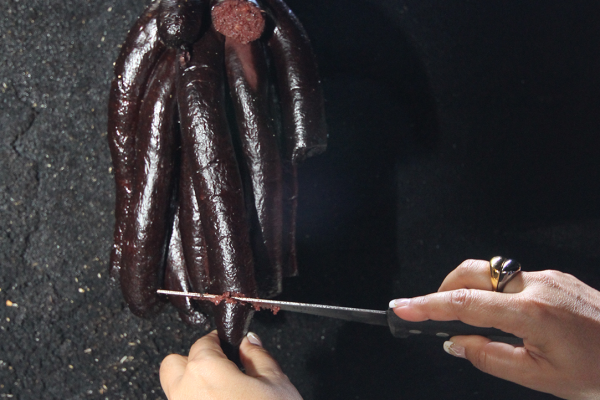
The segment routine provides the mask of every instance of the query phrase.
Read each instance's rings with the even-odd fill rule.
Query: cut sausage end
[[[265,19],[261,9],[253,2],[245,0],[225,0],[213,6],[211,13],[213,24],[216,31],[227,37],[232,38],[244,44],[256,40],[261,37],[265,27]]]
[[[297,164],[304,161],[308,158],[321,154],[326,151],[327,146],[326,142],[325,144],[320,144],[309,147],[305,147],[295,148],[292,154],[291,158],[293,163]]]

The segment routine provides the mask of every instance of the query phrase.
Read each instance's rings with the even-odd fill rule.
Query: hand
[[[556,271],[522,272],[507,284],[503,292],[492,292],[489,267],[489,261],[467,260],[447,276],[437,293],[415,298],[393,300],[390,304],[400,318],[411,321],[436,320],[460,320],[468,324],[480,327],[494,327],[523,338],[524,347],[517,347],[503,343],[495,342],[480,336],[456,336],[444,344],[444,349],[454,356],[466,358],[482,371],[533,389],[569,399],[600,399],[600,293],[570,275]]]
[[[240,359],[246,370],[245,374],[239,370],[237,366],[225,356],[221,348],[217,332],[213,331],[197,341],[191,348],[188,357],[172,354],[166,357],[163,361],[160,368],[160,377],[161,385],[166,395],[169,400],[193,400],[198,399],[225,400],[302,400],[301,396],[280,368],[278,364],[262,346],[260,339],[254,333],[249,333],[242,342],[240,348]]]

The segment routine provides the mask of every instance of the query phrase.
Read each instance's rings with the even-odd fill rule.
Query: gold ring
[[[490,268],[492,287],[493,292],[502,292],[509,281],[521,271],[521,265],[517,262],[511,259],[507,259],[499,256],[495,256],[490,261]]]

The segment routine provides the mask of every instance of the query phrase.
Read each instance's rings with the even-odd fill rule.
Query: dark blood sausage
[[[282,112],[284,140],[285,158],[297,163],[307,158],[321,153],[326,149],[327,139],[327,132],[324,111],[324,101],[315,58],[307,35],[299,20],[282,0],[261,0],[267,12],[273,17],[274,29],[268,40],[268,46],[271,51],[276,73]]]
[[[265,20],[261,9],[256,0],[213,0],[213,5],[211,9],[211,16],[214,27],[217,31],[227,37],[235,39],[239,42],[245,44],[260,38],[265,28]]]
[[[182,71],[178,91],[178,97],[184,151],[188,151],[194,168],[193,174],[194,186],[202,215],[202,220],[208,251],[212,284],[210,288],[211,293],[237,292],[251,297],[256,295],[256,285],[242,190],[242,184],[224,109],[225,95],[224,89],[223,40],[213,29],[209,29],[193,46],[190,60]],[[233,354],[233,348],[238,346],[246,333],[253,311],[251,306],[224,302],[214,307],[214,316],[222,346]]]
[[[185,258],[192,287],[194,292],[205,293],[209,290],[210,284],[210,274],[206,243],[202,223],[202,219],[193,184],[191,160],[187,151],[181,151],[181,169],[179,187],[179,219],[185,223],[180,224],[181,238]]]
[[[161,40],[170,47],[177,48],[184,44],[190,45],[195,42],[199,35],[202,24],[203,17],[208,1],[206,0],[161,0],[159,8],[158,25],[158,30]]]
[[[297,172],[297,166],[292,161],[285,158],[281,160],[282,166],[282,176],[283,180],[282,191],[282,262],[283,278],[298,276],[298,271],[296,255],[296,222],[298,191]],[[269,110],[276,133],[281,144],[283,134],[281,105],[276,85],[271,79],[269,85]],[[267,58],[267,62],[270,76],[275,76],[273,59]]]
[[[238,129],[244,157],[250,177],[253,204],[249,207],[251,225],[257,218],[257,226],[252,226],[251,239],[253,244],[255,273],[260,297],[273,297],[281,293],[282,287],[282,171],[277,137],[269,113],[269,102],[268,95],[269,87],[268,74],[263,45],[258,41],[247,44],[243,44],[234,39],[225,38],[225,63],[230,91],[234,106]]]
[[[282,162],[283,178],[283,214],[282,243],[283,277],[293,277],[298,275],[298,271],[296,253],[296,223],[298,195],[297,166],[288,160]]]
[[[173,188],[174,140],[174,120],[176,107],[175,86],[177,74],[176,51],[169,48],[160,58],[151,77],[140,111],[140,119],[135,147],[136,152],[134,185],[131,203],[131,213],[125,234],[125,245],[120,276],[122,292],[131,311],[137,316],[148,317],[155,313],[162,303],[155,291],[162,285],[164,269],[167,234],[171,227],[168,217]]]
[[[155,64],[165,47],[158,39],[156,18],[158,2],[153,2],[144,12],[129,32],[114,67],[115,77],[112,82],[110,91],[108,125],[108,137],[112,158],[116,183],[116,197],[114,243],[110,259],[110,274],[114,279],[118,276],[121,265],[124,235],[132,190],[134,172],[135,152],[135,138],[141,101],[148,79]]]
[[[178,214],[176,210],[173,220],[173,227],[169,244],[165,273],[164,285],[165,289],[174,291],[185,292],[192,292],[183,252],[180,233],[180,226]],[[181,319],[188,324],[205,326],[209,323],[207,317],[196,309],[192,301],[189,297],[181,296],[170,296],[170,303],[178,309]]]

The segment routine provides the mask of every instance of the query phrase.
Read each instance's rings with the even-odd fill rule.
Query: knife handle
[[[447,339],[454,336],[461,335],[478,335],[486,337],[494,341],[502,342],[517,345],[523,345],[522,339],[510,334],[495,328],[484,328],[472,326],[459,321],[437,321],[429,320],[418,322],[412,322],[401,319],[393,312],[393,309],[388,309],[387,316],[389,327],[393,336],[399,338],[406,338],[410,336],[417,336],[421,335],[434,336]]]

